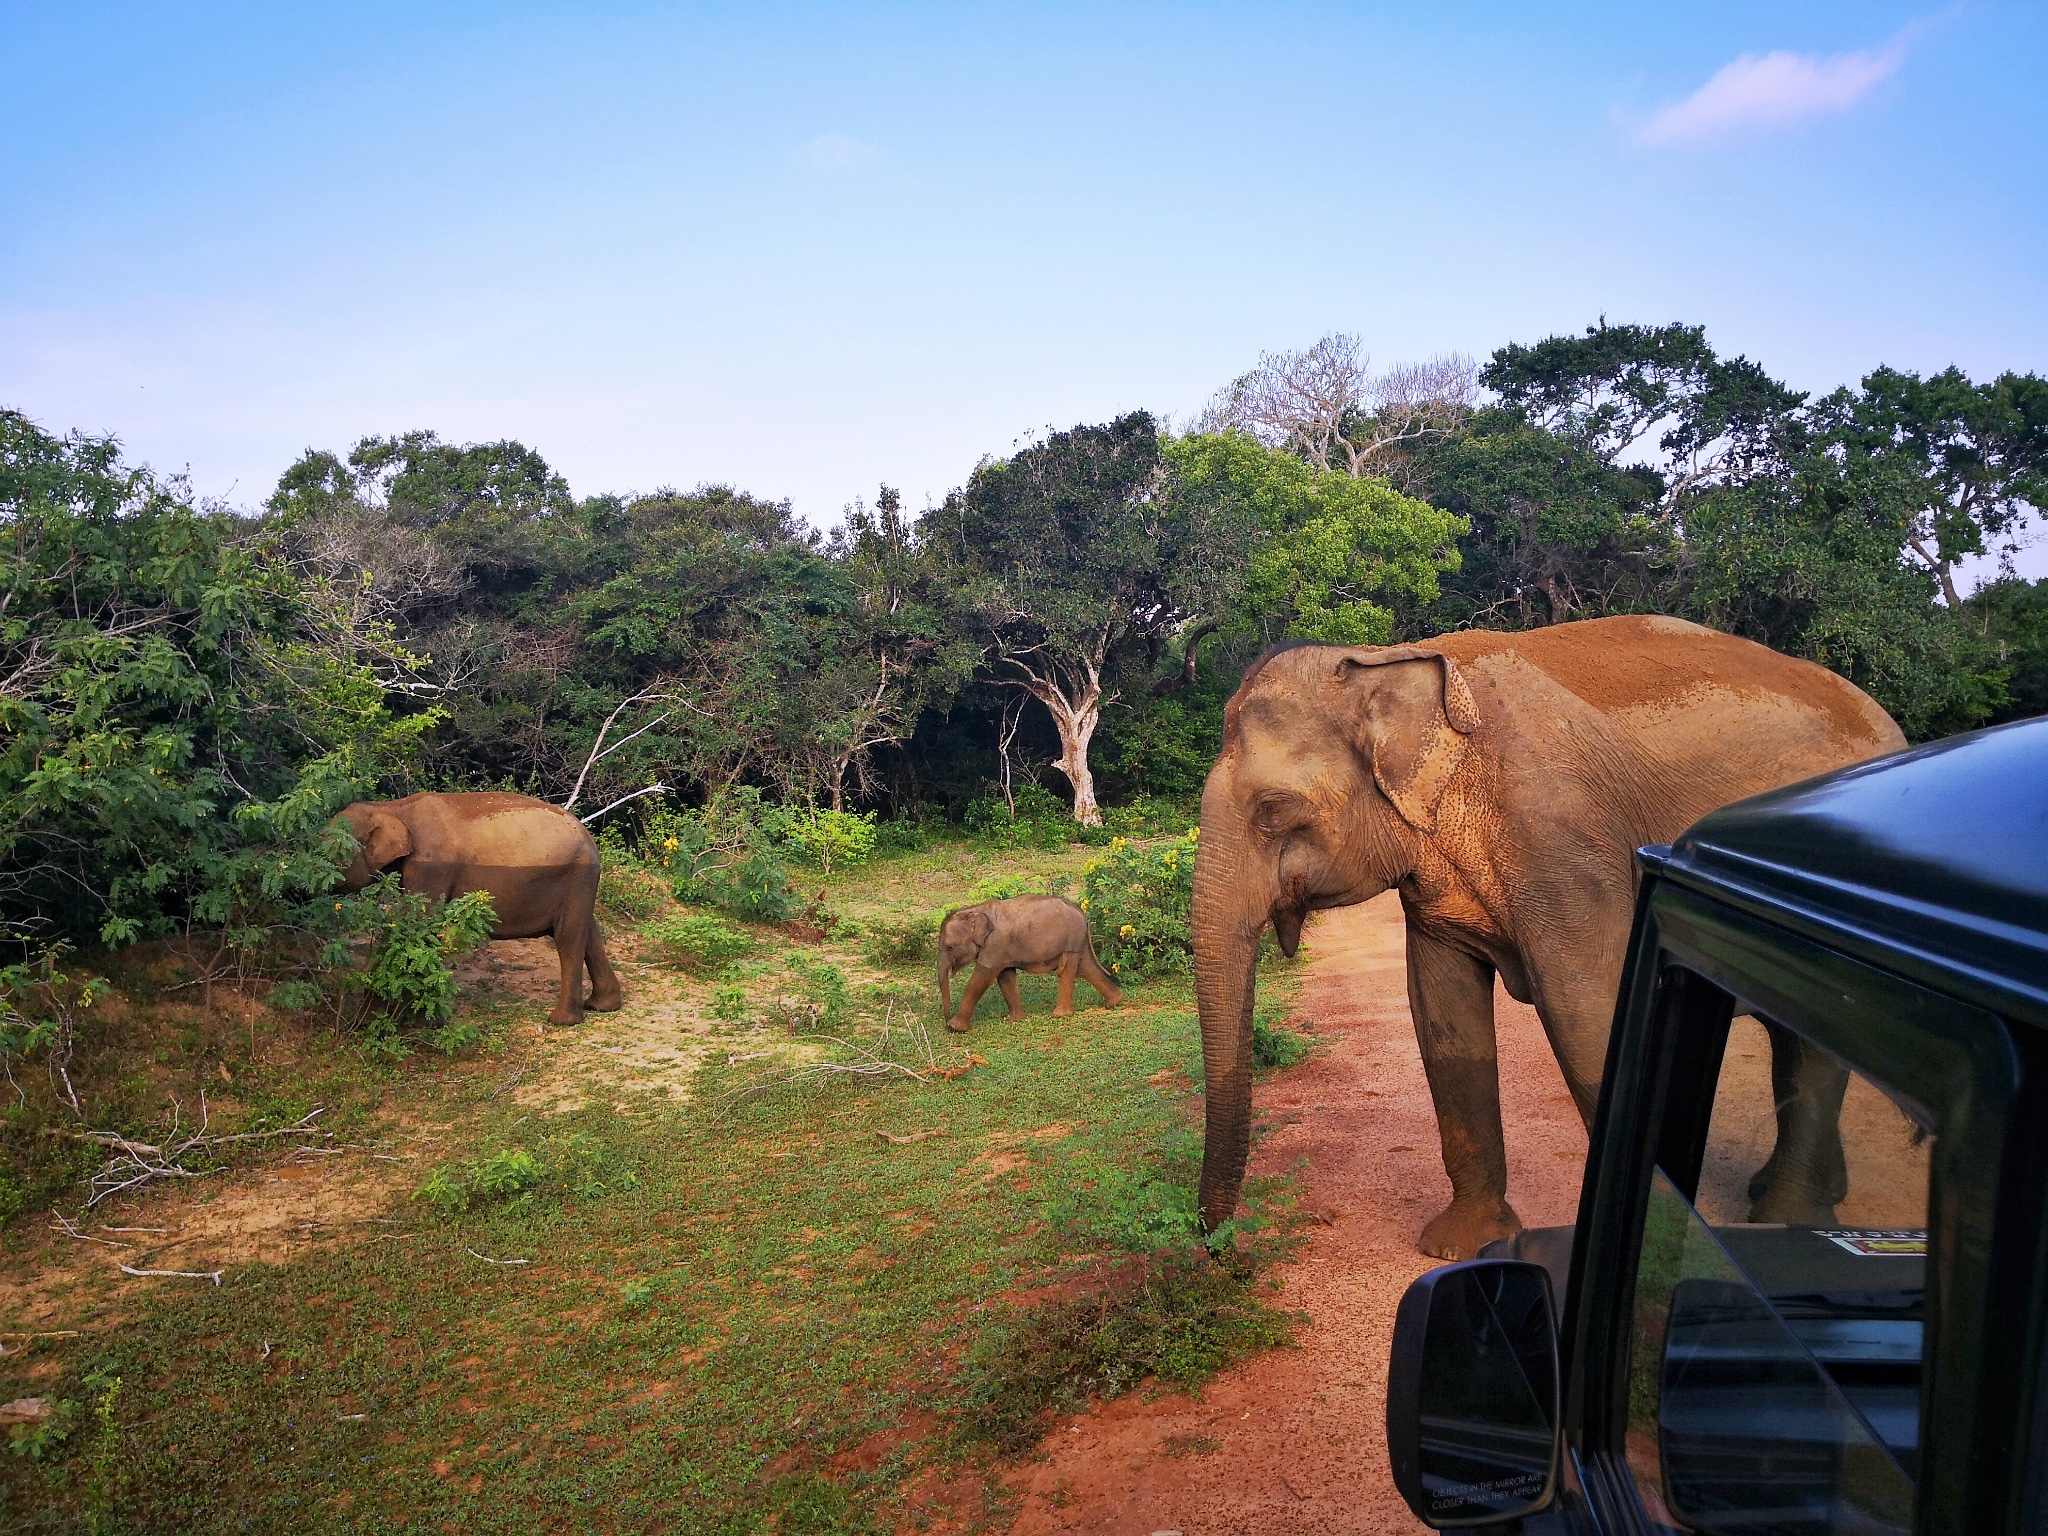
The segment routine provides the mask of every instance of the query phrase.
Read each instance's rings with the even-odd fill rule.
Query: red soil
[[[1329,1218],[1282,1271],[1279,1304],[1308,1314],[1298,1349],[1272,1351],[1214,1379],[1198,1398],[1128,1396],[1056,1425],[1042,1456],[1007,1479],[1023,1499],[1011,1536],[1061,1532],[1205,1536],[1423,1532],[1392,1487],[1384,1444],[1385,1373],[1393,1316],[1406,1283],[1433,1264],[1414,1248],[1422,1226],[1449,1198],[1432,1111],[1406,1004],[1402,911],[1391,894],[1365,906],[1322,914],[1306,938],[1310,969],[1299,1010],[1326,1048],[1258,1089],[1254,1103],[1271,1129],[1254,1151],[1253,1172],[1279,1173],[1299,1166],[1303,1208]],[[1496,992],[1512,1203],[1528,1226],[1570,1223],[1575,1217],[1586,1138],[1534,1011]]]

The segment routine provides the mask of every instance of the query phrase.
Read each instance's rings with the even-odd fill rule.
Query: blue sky
[[[2048,369],[2048,12],[1989,0],[1938,9],[1892,4],[914,7],[462,6],[55,6],[0,1],[0,398],[49,427],[117,432],[134,455],[243,505],[260,501],[298,451],[423,426],[459,441],[514,436],[543,451],[581,493],[722,481],[793,503],[820,524],[886,480],[918,507],[1033,430],[1140,406],[1184,416],[1260,353],[1354,330],[1383,362],[1533,339],[1596,319],[1705,322],[1711,339],[1807,389],[1851,381],[1873,366]]]

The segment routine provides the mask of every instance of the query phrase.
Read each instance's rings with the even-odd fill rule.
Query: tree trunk
[[[1055,763],[1073,787],[1073,818],[1082,825],[1099,826],[1103,822],[1096,798],[1087,752],[1099,720],[1101,692],[1098,676],[1091,667],[1086,684],[1077,699],[1070,699],[1053,686],[1039,685],[1030,689],[1048,709],[1059,735],[1063,751]]]

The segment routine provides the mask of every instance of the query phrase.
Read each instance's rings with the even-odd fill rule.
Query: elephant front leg
[[[996,972],[977,964],[964,990],[957,1013],[946,1021],[948,1031],[958,1033],[967,1033],[974,1013],[987,989],[996,981]]]
[[[1012,1022],[1021,1021],[1024,1016],[1015,968],[1006,968],[998,974],[998,985],[1006,1004],[1008,1019]]]
[[[1515,1234],[1522,1224],[1506,1200],[1506,1167],[1493,1002],[1493,968],[1486,963],[1418,932],[1411,924],[1407,939],[1407,967],[1411,1012],[1439,1126],[1443,1160],[1454,1190],[1451,1205],[1427,1224],[1417,1245],[1424,1254],[1451,1261],[1474,1258],[1485,1243]]]

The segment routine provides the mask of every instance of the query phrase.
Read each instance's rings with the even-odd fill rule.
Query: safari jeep
[[[1419,1278],[1400,1303],[1392,1351],[1386,1427],[1396,1485],[1427,1525],[1618,1536],[2048,1532],[2048,986],[2048,718],[1922,747],[1731,806],[1705,818],[1670,847],[1640,851],[1641,889],[1575,1228],[1534,1230]],[[1822,1146],[1804,1172],[1817,1207],[1795,1224],[1755,1208],[1778,1146]],[[1832,1059],[1839,1096],[1772,1079],[1772,1037]]]

